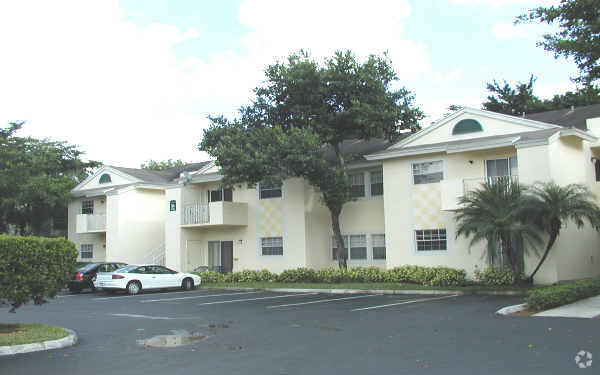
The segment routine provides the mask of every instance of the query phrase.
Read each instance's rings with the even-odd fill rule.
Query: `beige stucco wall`
[[[445,124],[415,140],[404,146],[413,146],[459,140],[491,136],[517,133],[540,130],[539,128],[525,125],[513,124],[515,123],[508,124],[504,121],[485,116],[468,114],[468,112],[459,116]],[[482,125],[483,131],[458,135],[452,135],[452,130],[455,124],[464,119],[472,119],[476,120]]]
[[[68,227],[67,236],[69,240],[75,243],[77,250],[80,251],[82,244],[93,244],[93,258],[89,258],[83,259],[78,255],[77,261],[89,262],[104,261],[106,258],[106,251],[105,247],[106,241],[106,234],[102,232],[98,233],[77,233],[76,230],[77,215],[79,215],[81,211],[81,205],[83,200],[94,200],[94,214],[101,215],[106,214],[107,208],[106,196],[97,196],[99,197],[81,198],[75,198],[70,201],[68,207]]]

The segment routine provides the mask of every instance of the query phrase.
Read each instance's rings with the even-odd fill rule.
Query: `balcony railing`
[[[106,214],[78,214],[76,224],[76,232],[79,233],[102,232],[106,231]]]
[[[485,183],[493,183],[500,179],[508,179],[508,184],[518,183],[518,176],[492,176],[490,177],[486,177],[463,179],[445,180],[441,180],[442,210],[458,210],[461,207],[458,202],[460,198],[468,193],[481,188]]]
[[[183,225],[202,224],[207,224],[210,222],[209,205],[207,204],[192,204],[184,207],[183,216]]]
[[[217,202],[212,202],[208,204],[197,203],[184,206],[182,221],[182,225],[211,225],[240,226],[246,226],[248,219],[248,208],[247,203],[237,202],[226,202],[221,201]]]

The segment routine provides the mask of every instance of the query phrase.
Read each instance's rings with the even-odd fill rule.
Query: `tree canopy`
[[[561,30],[556,33],[543,35],[544,41],[537,43],[546,50],[553,52],[556,58],[560,56],[572,57],[580,70],[581,76],[576,78],[576,81],[588,84],[595,82],[600,78],[600,0],[562,0],[558,6],[533,8],[528,14],[521,15],[516,19],[516,23],[537,21],[537,22],[550,24],[557,23]]]
[[[224,176],[224,184],[229,186],[246,183],[253,185],[258,183],[277,184],[289,177],[302,177],[321,193],[323,202],[330,211],[333,231],[337,243],[344,243],[340,229],[339,218],[344,204],[352,200],[346,165],[354,156],[343,154],[342,141],[356,139],[386,138],[392,140],[398,138],[402,129],[417,130],[424,113],[413,104],[414,96],[410,91],[396,85],[398,79],[387,56],[370,56],[361,64],[350,51],[339,52],[319,63],[303,51],[288,57],[286,61],[272,64],[265,70],[266,80],[264,85],[255,89],[256,98],[251,105],[240,109],[240,119],[231,121],[223,117],[210,118],[211,126],[205,132],[199,148],[215,158]],[[340,245],[338,258],[341,268],[346,266],[346,257]],[[324,154],[326,147],[333,151],[335,158],[326,161]]]
[[[482,103],[482,107],[487,110],[512,115],[521,115],[568,108],[572,106],[576,107],[600,103],[600,89],[593,86],[585,86],[580,88],[574,92],[570,91],[563,94],[555,94],[552,99],[541,99],[534,94],[534,85],[536,78],[532,74],[527,82],[518,82],[514,87],[504,80],[502,84],[495,80],[491,83],[487,83],[487,89],[490,94],[487,98],[486,102]]]
[[[66,143],[28,137],[17,137],[16,132],[23,127],[24,122],[13,122],[6,128],[0,130],[0,233],[7,233],[10,225],[19,234],[50,235],[59,231],[66,231],[67,204],[70,190],[87,177],[91,169],[101,164],[94,161],[85,162],[81,160],[83,153],[75,146]]]
[[[151,170],[160,171],[168,169],[175,167],[182,167],[185,163],[179,159],[175,160],[171,159],[160,161],[150,159],[145,162],[139,166],[143,169]]]

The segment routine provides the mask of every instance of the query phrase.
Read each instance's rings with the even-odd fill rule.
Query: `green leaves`
[[[35,304],[43,304],[46,298],[51,298],[64,288],[74,272],[78,253],[75,245],[71,242],[61,238],[54,239],[38,237],[23,237],[0,235],[0,299],[10,303],[12,313],[22,305],[32,300]]]
[[[83,153],[74,146],[65,143],[46,140],[40,140],[28,137],[24,138],[15,136],[16,131],[22,127],[23,123],[11,123],[7,129],[0,129],[0,232],[6,232],[9,223],[15,225],[21,233],[27,232],[42,235],[47,235],[51,234],[47,224],[51,222],[66,221],[67,204],[70,190],[86,177],[91,168],[97,167],[100,163],[93,161],[85,162],[81,160]]]
[[[556,33],[544,35],[544,41],[537,44],[546,50],[553,52],[556,58],[560,56],[572,57],[581,72],[581,76],[574,80],[589,85],[600,79],[600,66],[598,62],[600,58],[600,0],[562,0],[558,6],[536,8],[516,18],[516,23],[524,22],[557,23],[561,30]]]

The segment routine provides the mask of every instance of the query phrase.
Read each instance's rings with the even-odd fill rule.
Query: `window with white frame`
[[[83,259],[89,259],[93,258],[93,245],[91,244],[81,244],[80,249],[80,258]]]
[[[518,164],[517,157],[508,157],[510,158],[496,159],[486,160],[486,174],[490,183],[494,180],[503,177],[507,177],[516,178],[518,175]]]
[[[441,160],[436,161],[417,163],[412,164],[413,180],[414,184],[421,184],[436,183],[440,182],[443,178],[443,165]]]
[[[282,197],[282,186],[278,185],[260,184],[259,187],[259,199],[277,198]]]
[[[221,189],[219,190],[208,190],[207,194],[208,202],[213,202],[226,201],[231,202],[232,200],[232,189]]]
[[[282,237],[266,237],[261,239],[262,255],[283,255],[283,241]]]
[[[372,252],[373,260],[385,260],[386,258],[385,234],[374,234],[371,236],[372,244]]]
[[[81,213],[84,214],[93,214],[94,212],[94,201],[92,200],[83,200],[81,203]]]
[[[349,235],[350,243],[350,260],[367,260],[367,242],[366,235]]]
[[[356,198],[365,197],[365,189],[364,172],[359,173],[353,173],[348,175],[349,180],[351,187],[351,197]]]
[[[415,230],[416,247],[417,251],[447,250],[446,229],[426,229],[422,230]]]
[[[369,172],[370,176],[370,192],[371,196],[382,196],[383,194],[383,175],[382,170],[378,170],[380,171],[373,171]]]
[[[333,261],[338,259],[337,255],[337,251],[338,247],[336,238],[333,235],[332,240],[332,257]],[[344,242],[344,248],[343,252],[345,253],[345,258],[348,259],[348,247],[349,240],[347,235],[343,235],[342,237]]]

